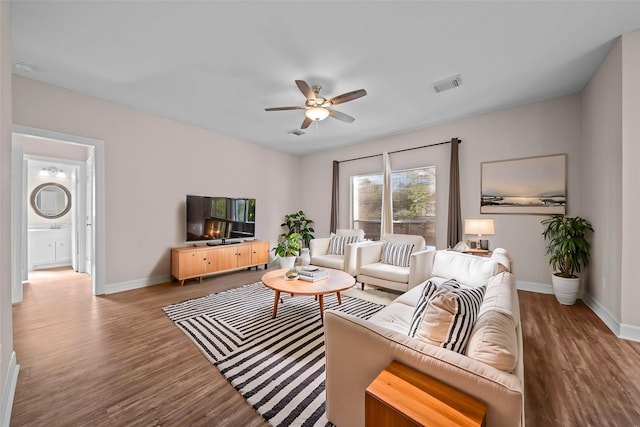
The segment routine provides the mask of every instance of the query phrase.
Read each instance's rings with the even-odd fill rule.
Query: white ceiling
[[[295,154],[310,153],[581,91],[619,35],[640,29],[640,1],[549,1],[541,2],[435,1],[321,1],[42,1],[13,0],[12,5],[13,60],[30,67],[31,72],[14,67],[14,73]],[[369,95],[334,108],[357,118],[351,125],[331,118],[310,126],[302,137],[286,133],[301,126],[304,111],[264,112],[265,107],[303,105],[304,98],[293,81],[297,79],[323,86],[322,94],[329,97],[364,87]],[[432,83],[456,74],[462,75],[463,86],[437,94]]]

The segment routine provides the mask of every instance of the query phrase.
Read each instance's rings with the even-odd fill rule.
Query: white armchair
[[[325,238],[316,238],[310,241],[310,248],[311,264],[318,266],[340,270],[344,271],[353,276],[356,274],[356,247],[361,244],[370,242],[364,242],[364,230],[337,229],[335,235]],[[356,241],[350,243],[344,243],[350,239],[339,239],[345,237],[350,238]],[[334,243],[332,246],[332,238]]]
[[[381,241],[375,242],[369,245],[358,247],[356,257],[356,280],[361,283],[363,288],[366,284],[404,292],[416,286],[423,281],[418,268],[425,263],[424,259],[431,250],[426,250],[426,243],[422,236],[396,234],[387,234],[382,237]]]

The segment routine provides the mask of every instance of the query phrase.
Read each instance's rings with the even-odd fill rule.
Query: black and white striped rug
[[[164,311],[175,324],[184,332],[265,420],[274,426],[324,426],[328,423],[325,414],[325,361],[323,327],[320,319],[318,302],[307,296],[283,296],[283,302],[279,306],[276,320],[271,318],[275,293],[258,282],[242,287],[164,307]],[[338,305],[336,295],[325,295],[325,308],[343,311],[362,318],[368,318],[385,306],[342,295],[342,305]]]

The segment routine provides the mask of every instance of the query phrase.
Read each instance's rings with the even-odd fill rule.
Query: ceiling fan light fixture
[[[314,121],[320,121],[325,119],[329,116],[330,112],[326,108],[320,107],[314,107],[307,109],[305,112],[306,117]]]

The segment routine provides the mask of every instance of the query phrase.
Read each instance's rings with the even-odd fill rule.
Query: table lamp
[[[480,238],[484,235],[495,235],[494,227],[494,223],[493,219],[465,219],[464,233],[468,235],[478,235],[478,241],[469,241],[469,246],[473,249],[481,249],[488,250],[489,246],[488,240],[483,240]]]

